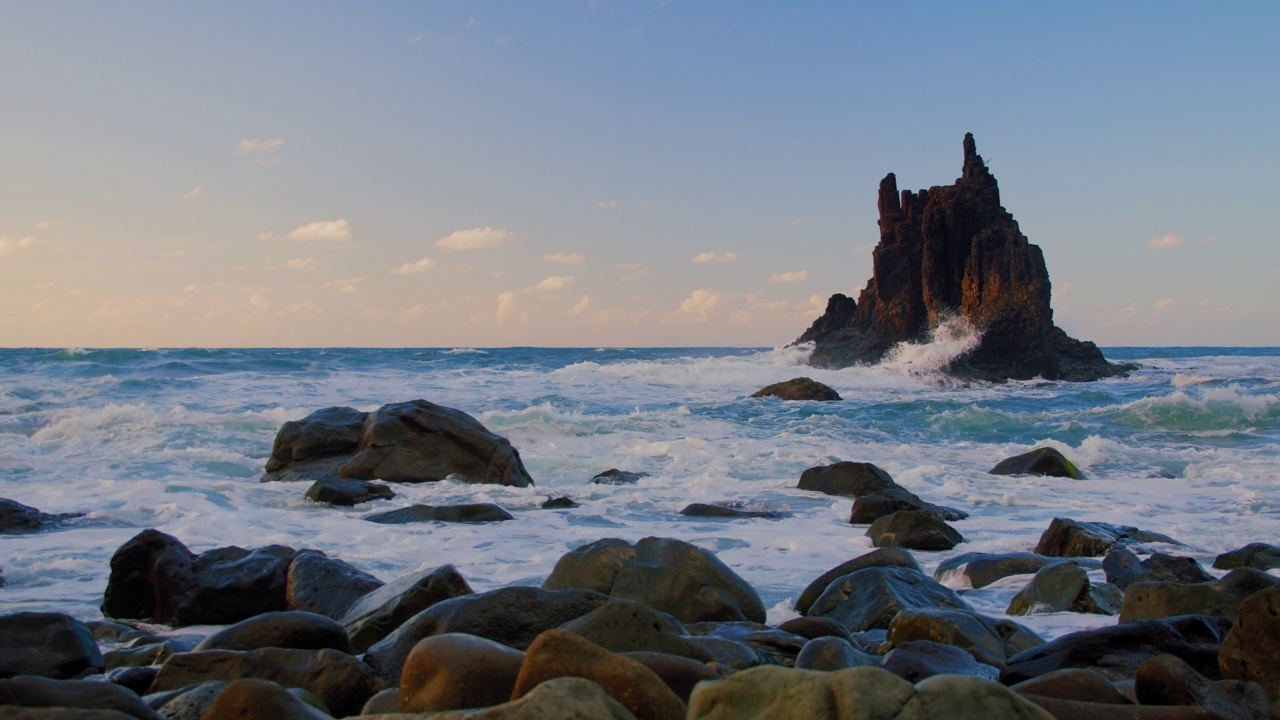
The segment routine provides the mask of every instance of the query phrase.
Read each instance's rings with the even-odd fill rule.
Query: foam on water
[[[972,517],[955,524],[968,541],[947,553],[916,553],[926,571],[956,553],[1029,550],[1055,515],[1133,525],[1173,535],[1189,545],[1176,551],[1208,561],[1217,553],[1253,541],[1277,542],[1280,529],[1280,352],[1119,349],[1108,354],[1144,364],[1131,378],[1092,383],[950,384],[937,371],[977,339],[971,328],[949,324],[930,344],[900,347],[885,365],[825,371],[803,365],[808,349],[663,350],[647,349],[180,350],[0,351],[0,495],[52,512],[85,512],[60,531],[0,538],[0,564],[8,584],[0,590],[0,611],[41,608],[97,618],[110,555],[144,527],[159,527],[199,551],[230,544],[248,547],[274,543],[325,550],[385,578],[452,562],[478,591],[509,584],[539,584],[566,550],[605,537],[676,536],[713,551],[759,590],[774,622],[791,615],[790,602],[818,573],[872,548],[863,528],[847,524],[851,501],[795,490],[797,478],[806,467],[841,460],[873,461],[928,501],[964,508]],[[507,488],[452,482],[395,486],[396,498],[356,508],[321,507],[304,500],[305,484],[257,482],[279,425],[322,407],[345,404],[365,410],[417,396],[464,410],[512,441],[539,485],[533,488]],[[360,519],[371,512],[416,503],[495,502],[512,511],[517,521],[490,525],[377,525]],[[1086,471],[1087,480],[990,476],[986,471],[1003,458],[1042,445],[1057,447]],[[846,398],[840,403],[790,403],[748,397],[755,389],[802,374],[833,386]],[[783,519],[726,520],[682,517],[677,511],[692,502],[727,502],[788,513]],[[981,611],[998,616],[1027,578],[1012,578],[965,595]],[[1059,612],[1026,620],[1049,635],[1115,621],[1111,618]],[[589,478],[610,467],[650,473],[633,486],[592,485]],[[543,511],[539,503],[551,494],[573,496],[581,508]]]

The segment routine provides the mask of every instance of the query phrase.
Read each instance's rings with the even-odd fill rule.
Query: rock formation
[[[873,276],[856,301],[841,294],[832,295],[825,313],[796,341],[816,343],[810,361],[813,366],[835,368],[880,361],[898,342],[923,340],[946,319],[958,315],[968,320],[982,335],[975,347],[953,360],[947,370],[961,377],[997,381],[1035,378],[1085,381],[1123,374],[1132,367],[1107,362],[1093,343],[1074,340],[1053,324],[1050,281],[1040,248],[1029,243],[1012,216],[1001,206],[997,182],[978,153],[972,134],[965,134],[963,175],[952,185],[899,193],[894,173],[881,180],[878,199],[880,240],[873,253]]]

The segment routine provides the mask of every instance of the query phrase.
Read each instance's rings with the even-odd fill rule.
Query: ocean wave
[[[465,347],[459,347],[440,351],[442,355],[448,355],[482,354],[488,354],[487,351],[475,348]]]
[[[953,361],[976,348],[981,340],[981,334],[967,317],[954,315],[942,319],[924,342],[902,342],[892,347],[878,366],[886,370],[916,377],[924,377],[937,382],[950,383],[955,381],[943,372]]]
[[[1280,395],[1264,393],[1258,394],[1252,393],[1238,384],[1233,383],[1222,387],[1214,386],[1198,387],[1195,394],[1182,389],[1167,395],[1139,399],[1113,409],[1116,414],[1115,421],[1125,425],[1181,432],[1200,432],[1220,430],[1244,430],[1260,427],[1274,428],[1280,425]]]

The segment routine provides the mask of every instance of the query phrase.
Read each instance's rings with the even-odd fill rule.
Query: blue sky
[[[572,2],[376,3],[9,3],[0,30],[0,165],[0,340],[6,345],[83,346],[462,345],[776,345],[798,336],[834,292],[856,293],[870,276],[877,182],[892,170],[904,189],[949,183],[960,173],[962,134],[972,131],[1025,235],[1043,248],[1053,281],[1057,322],[1074,335],[1104,344],[1280,344],[1280,294],[1271,288],[1280,266],[1273,198],[1280,159],[1279,5],[1234,3],[1229,12],[1194,3],[782,3],[576,1]]]

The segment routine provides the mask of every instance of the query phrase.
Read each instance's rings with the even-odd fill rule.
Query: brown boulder
[[[943,521],[928,513],[908,510],[891,513],[876,520],[868,529],[866,534],[871,537],[874,547],[901,547],[916,550],[933,551],[948,550],[965,540],[959,532]]]
[[[711,661],[711,655],[691,639],[684,626],[674,618],[640,603],[616,599],[612,599],[589,613],[561,625],[561,629],[572,632],[607,650],[620,653],[649,651],[684,657],[705,663]]]
[[[286,611],[261,614],[222,629],[207,637],[194,648],[194,652],[213,650],[233,650],[242,651],[271,647],[307,650],[331,649],[350,654],[354,652],[349,638],[344,628],[332,619],[312,613],[299,611]]]
[[[1212,681],[1200,674],[1180,659],[1171,655],[1160,655],[1144,662],[1138,669],[1135,679],[1134,691],[1141,705],[1170,705],[1203,707],[1214,711],[1231,720],[1252,720],[1272,717],[1272,704],[1265,690],[1255,683],[1232,680]]]
[[[1130,700],[1120,692],[1107,676],[1096,670],[1088,668],[1069,668],[1049,672],[1037,677],[1013,685],[1011,689],[1022,694],[1065,700],[1093,703],[1127,705],[1131,704]]]
[[[306,703],[297,696],[274,682],[253,678],[242,678],[230,682],[217,696],[202,716],[200,720],[331,720],[331,716]]]
[[[1221,646],[1218,657],[1218,664],[1223,678],[1259,683],[1274,698],[1280,698],[1280,640],[1280,588],[1272,588],[1254,594],[1240,604],[1235,622]]]
[[[648,668],[664,681],[667,685],[682,701],[687,702],[695,686],[700,682],[706,680],[717,680],[724,676],[722,672],[714,669],[707,664],[688,658],[659,652],[640,651],[620,653],[625,657],[636,661]]]
[[[451,711],[431,715],[431,720],[635,720],[635,716],[605,692],[597,683],[578,677],[561,677],[544,682],[519,699],[484,709]],[[405,720],[414,720],[422,716],[401,716],[396,717]]]
[[[493,706],[506,702],[510,698],[525,654],[494,641],[465,634],[447,633],[426,638],[416,644],[404,664],[400,680],[398,711],[418,713]]]
[[[451,564],[401,577],[361,597],[352,603],[340,621],[347,631],[357,652],[362,652],[384,638],[412,617],[441,601],[460,596],[473,594],[471,588]]]
[[[1262,590],[1280,587],[1280,579],[1261,571],[1250,568],[1236,568],[1214,582],[1194,584],[1171,582],[1141,582],[1131,585],[1125,590],[1120,615],[1120,622],[1143,619],[1153,619],[1190,614],[1219,616],[1235,620],[1242,601]]]
[[[1167,536],[1129,526],[1121,526],[1099,522],[1087,522],[1055,517],[1041,536],[1035,550],[1037,554],[1055,557],[1102,557],[1118,546],[1145,543],[1155,543],[1182,544]]]

